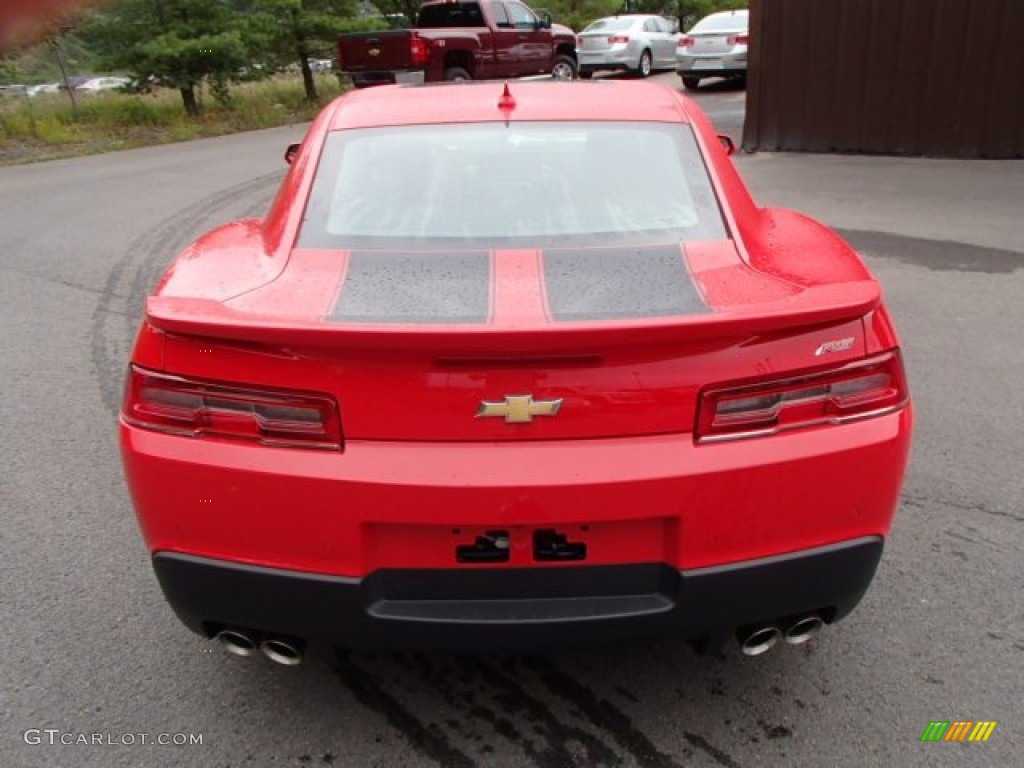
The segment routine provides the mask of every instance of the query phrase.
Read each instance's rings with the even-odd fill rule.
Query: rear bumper
[[[357,88],[388,84],[423,84],[425,80],[425,72],[421,70],[411,70],[409,71],[378,71],[344,72]]]
[[[749,561],[832,543],[887,534],[898,500],[910,442],[911,412],[907,410],[846,425],[717,444],[695,445],[690,434],[593,440],[509,441],[501,443],[416,443],[349,441],[343,452],[300,450],[161,434],[121,424],[124,469],[149,552],[180,552],[227,562],[243,562],[275,569],[357,578],[390,569],[448,569],[457,567],[456,549],[495,529],[506,530],[510,545],[503,563],[465,566],[471,568],[553,567],[534,557],[534,532],[550,528],[586,545],[586,556],[573,566],[613,566],[625,563],[663,562],[679,572]]]
[[[747,53],[718,56],[677,56],[676,63],[676,71],[680,76],[693,77],[710,77],[740,75],[746,74],[748,69]]]
[[[741,627],[786,621],[813,612],[831,623],[855,608],[875,573],[883,547],[881,537],[870,536],[803,551],[722,566],[683,570],[656,563],[581,567],[481,569],[385,569],[359,579],[264,568],[170,552],[156,552],[152,562],[165,595],[182,621],[196,632],[210,637],[225,626],[298,638],[320,653],[339,648],[379,650],[520,651],[656,636],[673,636],[707,649],[717,648]]]
[[[626,48],[620,51],[584,52],[577,49],[578,70],[591,72],[600,71],[632,71],[637,69],[639,65],[640,51],[634,52]]]

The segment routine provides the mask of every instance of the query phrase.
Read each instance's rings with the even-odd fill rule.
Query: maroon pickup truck
[[[546,74],[562,79],[573,79],[576,74],[575,34],[567,27],[552,24],[548,16],[540,16],[517,0],[430,0],[421,6],[414,29],[346,34],[339,37],[339,69],[351,78],[356,87],[389,83],[502,78]]]

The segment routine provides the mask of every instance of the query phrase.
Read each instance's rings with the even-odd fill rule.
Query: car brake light
[[[768,380],[734,387],[708,389],[701,394],[697,431],[697,442],[710,442],[770,435],[789,429],[826,424],[837,424],[892,412],[904,406],[909,397],[901,359],[897,350],[888,353],[831,369],[783,379]]]
[[[678,40],[677,45],[678,48],[688,48],[694,46],[694,38],[687,36],[683,36]]]
[[[414,66],[423,66],[429,61],[430,55],[429,47],[427,41],[416,36],[410,37],[410,47],[411,59]]]
[[[273,446],[319,448],[341,450],[342,442],[339,413],[334,399],[327,395],[205,383],[154,372],[131,366],[126,387],[123,415],[126,422],[137,427],[191,437],[216,436],[256,441]]]
[[[747,45],[749,40],[749,34],[739,34],[737,35],[732,35],[727,38],[727,44],[731,46],[740,45]]]
[[[628,43],[630,39],[628,35],[613,35],[608,38],[608,43],[611,44]]]

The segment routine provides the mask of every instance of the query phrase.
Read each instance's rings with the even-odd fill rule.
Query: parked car
[[[676,49],[679,38],[678,22],[655,15],[645,15],[635,14],[610,17],[596,20],[583,30],[577,37],[577,53],[579,76],[585,79],[591,77],[596,71],[629,71],[646,78],[654,69],[673,69],[676,65]]]
[[[131,84],[131,79],[126,77],[102,76],[104,77],[93,77],[73,86],[76,92],[85,93],[96,93],[104,91],[122,89]]]
[[[26,92],[31,98],[42,94],[59,93],[61,89],[61,83],[47,83],[30,86],[28,87]]]
[[[747,73],[749,34],[749,12],[745,10],[735,10],[716,13],[703,18],[685,35],[678,42],[676,68],[685,88],[695,91],[699,86],[701,79],[711,77],[745,77]]]
[[[286,157],[292,165],[267,216],[223,225],[186,248],[148,299],[130,364],[119,426],[124,466],[141,529],[163,592],[185,624],[233,652],[296,665],[306,652],[341,648],[510,650],[668,634],[710,650],[737,634],[746,654],[762,653],[783,638],[795,645],[852,610],[873,578],[899,497],[910,442],[911,407],[897,338],[876,280],[852,248],[825,226],[792,211],[757,207],[705,115],[682,93],[650,82],[548,82],[378,87],[346,94],[327,107]]]
[[[555,79],[574,79],[576,72],[575,36],[571,29],[551,22],[549,17],[539,15],[517,0],[432,0],[420,6],[415,29],[343,34],[339,39],[339,69],[350,77],[356,87],[394,83],[412,83],[517,77],[550,73]]]
[[[66,90],[69,88],[76,91],[80,85],[96,78],[94,75],[74,75],[66,77],[66,80],[59,83],[59,90]]]

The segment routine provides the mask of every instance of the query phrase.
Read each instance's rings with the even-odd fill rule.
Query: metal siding
[[[751,44],[744,146],[747,150],[845,152],[964,157],[1024,157],[1024,0],[751,0]]]

